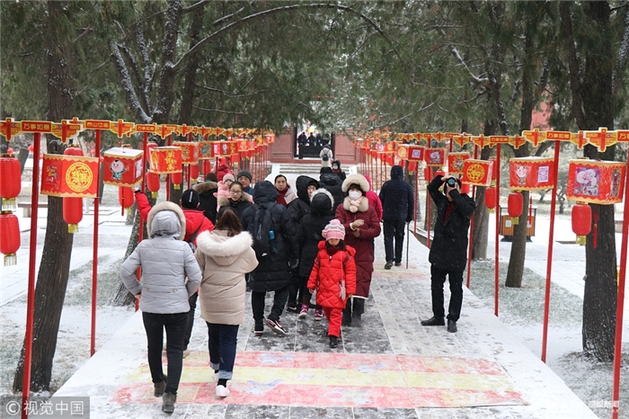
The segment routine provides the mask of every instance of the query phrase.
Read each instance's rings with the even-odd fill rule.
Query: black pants
[[[164,328],[166,329],[167,342],[167,358],[168,362],[167,373],[167,382],[165,392],[168,393],[177,394],[182,369],[184,340],[185,336],[188,316],[188,312],[172,314],[161,314],[142,312],[143,320],[148,342],[148,361],[151,373],[153,383],[163,382],[164,378],[162,366],[163,332]]]
[[[447,274],[448,278],[451,294],[447,318],[455,322],[459,320],[463,297],[463,291],[462,287],[463,279],[463,271],[452,271],[445,269],[437,268],[433,263],[431,266],[431,288],[433,313],[436,318],[444,318],[444,293],[443,288]]]
[[[390,263],[394,262],[400,264],[402,259],[402,254],[405,232],[405,226],[406,224],[404,219],[384,219],[383,222],[384,230],[385,258],[386,262]],[[395,254],[393,243],[395,237]]]
[[[184,342],[184,350],[186,350],[189,344],[190,339],[194,322],[194,317],[198,296],[198,292],[195,292],[189,299],[190,310],[188,313],[186,332]]]
[[[287,307],[290,307],[298,309],[300,308],[300,304],[301,298],[298,298],[298,293],[300,297],[304,296],[300,286],[300,279],[297,273],[291,272],[291,282],[289,286],[288,299],[287,303]]]
[[[343,310],[344,315],[347,316],[358,317],[360,318],[364,312],[365,303],[365,299],[359,298],[349,298],[346,303],[346,306]]]
[[[274,302],[270,314],[266,317],[271,320],[279,320],[287,300],[289,289],[289,285],[275,291],[274,292]],[[264,291],[260,292],[252,291],[251,296],[253,315],[255,322],[258,323],[262,322],[264,316],[265,300],[266,292]]]

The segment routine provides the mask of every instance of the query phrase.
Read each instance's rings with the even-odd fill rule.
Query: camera
[[[456,188],[457,182],[455,178],[451,177],[449,177],[446,181],[447,186],[449,186],[451,188]]]

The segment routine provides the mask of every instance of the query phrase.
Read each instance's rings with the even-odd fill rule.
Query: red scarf
[[[280,195],[279,196],[276,201],[276,203],[280,204],[286,207],[287,205],[287,203],[285,199],[285,195],[288,191],[288,187],[287,187],[282,191],[280,191],[276,189]]]
[[[449,202],[448,206],[446,209],[444,217],[444,223],[445,223],[449,216],[450,216],[454,209],[454,204],[453,202]]]

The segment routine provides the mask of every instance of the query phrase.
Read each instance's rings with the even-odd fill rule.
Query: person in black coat
[[[319,186],[329,191],[333,195],[334,201],[334,211],[338,206],[338,205],[342,204],[345,198],[345,194],[342,190],[342,186],[343,182],[338,175],[334,174],[331,168],[327,167],[323,167],[321,171]]]
[[[346,178],[346,174],[342,169],[340,160],[336,159],[338,160],[333,160],[332,165],[332,171],[333,173],[338,175],[343,182]]]
[[[245,209],[246,209],[252,205],[251,200],[251,196],[243,191],[243,185],[239,182],[232,182],[229,188],[230,197],[219,196],[217,199],[218,204],[220,207],[216,217],[218,222],[224,212],[229,209],[235,213],[242,222],[242,217]]]
[[[408,183],[403,180],[403,171],[402,167],[398,165],[394,165],[391,169],[391,180],[386,181],[383,185],[379,194],[383,209],[383,223],[385,251],[385,269],[391,269],[394,261],[396,266],[401,266],[402,255],[406,223],[410,222],[413,218],[414,212],[414,196],[412,188]],[[393,243],[395,237],[395,252]]]
[[[296,186],[298,198],[289,203],[287,208],[295,226],[299,230],[300,222],[304,216],[310,213],[310,201],[312,193],[318,189],[318,182],[309,176],[301,175],[296,180]],[[299,283],[298,267],[292,270],[292,281],[289,290],[287,305],[287,311],[296,313],[299,312],[301,297],[298,299]],[[301,244],[300,240],[297,244]]]
[[[255,239],[255,223],[256,213],[262,214],[262,211],[270,211],[272,219],[274,238],[274,249],[268,253],[258,257],[259,264],[255,270],[250,273],[250,283],[253,315],[255,323],[255,335],[262,335],[264,322],[270,327],[281,333],[286,334],[287,330],[280,324],[280,317],[287,300],[291,276],[290,272],[291,264],[297,267],[298,249],[293,222],[286,208],[275,202],[279,195],[274,185],[268,181],[262,181],[255,184],[253,199],[255,203],[244,210],[242,214],[242,220],[243,230],[248,230]],[[270,314],[264,320],[265,297],[267,291],[274,291],[274,302]]]
[[[300,260],[298,273],[301,293],[301,305],[300,318],[306,318],[310,305],[311,295],[307,287],[308,280],[310,276],[317,254],[319,250],[318,245],[320,241],[325,240],[321,234],[326,225],[334,218],[333,205],[333,197],[331,193],[322,188],[317,190],[312,194],[310,208],[310,213],[305,215],[301,220],[298,231],[297,240],[301,246]],[[322,307],[315,305],[315,320],[323,319]]]
[[[217,206],[217,199],[214,195],[218,190],[218,185],[216,182],[207,179],[209,175],[216,176],[214,173],[209,173],[205,182],[194,185],[192,188],[199,193],[200,204],[198,209],[204,212],[205,217],[209,219],[214,224],[216,224]]]
[[[451,295],[448,312],[448,331],[452,333],[457,331],[456,323],[460,316],[463,294],[462,286],[464,269],[467,261],[468,231],[471,218],[475,210],[475,201],[466,194],[460,194],[461,184],[459,178],[436,176],[428,186],[428,190],[437,207],[438,212],[434,232],[434,236],[429,255],[429,261],[431,265],[431,286],[433,317],[420,323],[424,326],[444,325],[444,298],[443,287],[447,274],[449,278]],[[444,182],[444,193],[438,190]]]

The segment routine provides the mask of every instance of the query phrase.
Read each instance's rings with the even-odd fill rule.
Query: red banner
[[[47,195],[61,197],[94,198],[97,197],[97,180],[99,164],[99,158],[64,155],[56,155],[44,154],[43,159],[41,193]]]

